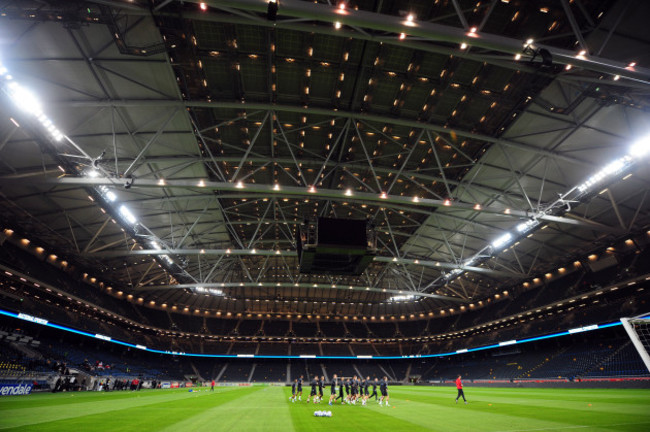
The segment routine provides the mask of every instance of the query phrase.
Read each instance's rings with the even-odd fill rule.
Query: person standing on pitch
[[[298,379],[296,378],[292,384],[292,395],[290,398],[290,399],[292,403],[295,402],[298,383]]]
[[[331,394],[329,400],[329,405],[332,405],[333,400],[335,400],[337,395],[337,391],[339,386],[337,375],[338,374],[334,374],[330,385],[331,389]]]
[[[325,384],[325,377],[323,376],[321,376],[319,381],[318,384],[318,402],[319,404],[322,400],[323,396],[323,388]]]
[[[373,389],[372,394],[368,397],[372,399],[373,395],[376,401],[378,397],[377,391],[378,381],[378,377],[377,379],[376,377],[372,383]]]
[[[340,380],[339,381],[337,377],[338,395],[335,399],[336,400],[341,399],[341,403],[343,404],[347,403],[345,402],[344,389],[344,384],[342,379]]]
[[[459,398],[462,396],[462,397],[466,405],[467,401],[465,397],[461,380],[461,375],[458,375],[458,376],[455,382],[458,393],[456,398],[455,401],[457,403]]]
[[[297,382],[297,390],[298,400],[301,401],[302,392],[303,376],[304,375],[301,375]]]
[[[379,405],[382,405],[382,402],[385,402],[385,406],[389,406],[388,402],[389,398],[388,391],[387,385],[388,387],[388,381],[387,376],[384,376],[379,385],[380,386],[380,390],[381,396],[379,400]]]
[[[313,402],[316,403],[317,393],[318,380],[318,376],[314,376],[311,381],[310,386],[311,384],[311,389],[310,394],[308,397],[307,401],[309,404],[311,398],[313,397]]]
[[[214,391],[215,381],[216,380],[212,379],[211,384],[211,391]]]
[[[363,400],[362,405],[366,405],[367,401],[369,398],[369,387],[371,382],[369,376],[367,376],[365,380],[363,382]]]

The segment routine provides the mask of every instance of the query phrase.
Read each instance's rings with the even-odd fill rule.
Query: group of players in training
[[[389,407],[388,380],[385,375],[380,381],[376,377],[373,382],[369,377],[359,379],[356,374],[353,378],[339,378],[335,373],[330,383],[331,394],[330,392],[329,405],[340,399],[342,404],[350,404],[355,405],[357,401],[361,401],[361,405],[366,405],[368,399],[375,398],[380,406],[383,404]],[[307,398],[307,404],[312,400],[314,404],[322,402],[323,396],[323,388],[325,385],[325,377],[314,376],[311,381],[311,389],[310,394]],[[302,401],[302,395],[303,377],[301,374],[300,378],[294,379],[292,386],[292,395],[290,398],[291,402]],[[461,377],[459,374],[455,382],[458,394],[455,400],[456,404],[461,396],[465,404],[468,403],[465,397]],[[377,387],[379,387],[381,396],[378,399]],[[372,385],[372,393],[368,390]]]
[[[329,405],[340,399],[342,404],[350,404],[355,405],[359,400],[361,405],[366,405],[367,401],[373,397],[377,400],[379,405],[389,406],[388,402],[389,398],[388,393],[388,378],[385,376],[380,380],[376,378],[372,380],[368,377],[359,379],[356,375],[352,378],[339,378],[335,373],[330,383],[330,392]],[[310,383],[311,387],[311,391],[306,401],[316,403],[320,403],[323,398],[323,388],[325,385],[325,377],[314,376]],[[292,385],[292,395],[290,399],[293,402],[302,400],[303,375],[299,378],[295,379]],[[379,387],[381,397],[377,393],[377,387]],[[372,385],[372,392],[368,391]]]

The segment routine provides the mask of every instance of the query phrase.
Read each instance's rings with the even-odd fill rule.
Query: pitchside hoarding
[[[31,393],[32,388],[32,384],[0,384],[0,396],[17,395],[27,395]]]

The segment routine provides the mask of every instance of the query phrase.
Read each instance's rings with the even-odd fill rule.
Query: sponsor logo
[[[0,395],[4,396],[7,395],[26,395],[31,393],[32,388],[32,384],[15,384],[13,385],[0,385]]]

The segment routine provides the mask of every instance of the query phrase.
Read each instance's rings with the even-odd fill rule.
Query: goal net
[[[621,321],[627,333],[649,372],[650,372],[650,355],[648,354],[650,350],[650,315],[641,316],[632,318],[621,318]]]

